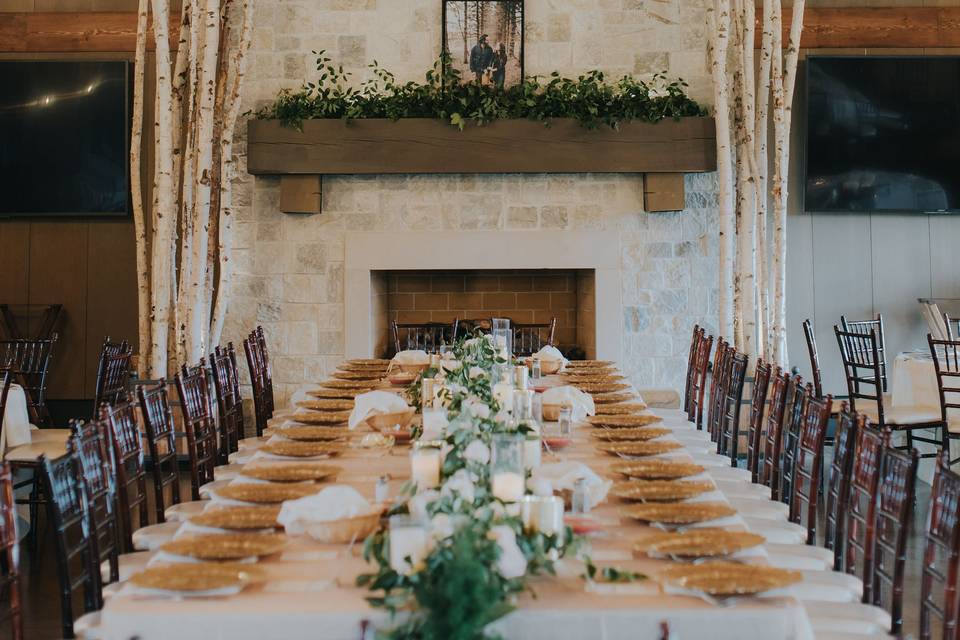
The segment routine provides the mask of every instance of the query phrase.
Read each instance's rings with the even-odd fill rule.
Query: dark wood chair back
[[[800,376],[796,376],[788,387],[787,404],[783,426],[781,451],[779,500],[789,505],[792,499],[793,493],[794,476],[806,402],[810,395],[807,391]]]
[[[452,344],[456,335],[458,324],[458,319],[454,319],[451,323],[434,322],[418,323],[399,323],[395,321],[390,321],[390,328],[393,345],[395,352],[406,350],[422,350],[428,353],[439,353],[443,346]]]
[[[125,341],[118,343],[111,343],[108,335],[101,350],[95,387],[94,418],[99,417],[103,403],[116,404],[126,398],[128,380],[129,382],[132,356],[132,347]]]
[[[779,480],[782,445],[782,434],[788,394],[792,393],[792,380],[789,372],[781,372],[778,368],[771,387],[769,408],[765,422],[765,432],[763,440],[763,456],[760,464],[759,482],[770,488],[772,499],[778,500],[780,484]]]
[[[713,342],[713,336],[705,337],[701,336],[697,346],[694,363],[694,377],[692,384],[691,402],[688,412],[688,419],[694,422],[698,430],[702,430],[704,418],[704,400],[706,384],[706,380],[708,373]]]
[[[10,634],[6,636],[14,640],[21,640],[23,636],[19,566],[19,557],[18,538],[16,528],[16,506],[14,501],[12,471],[9,463],[3,461],[0,465],[0,559],[0,593],[6,594],[8,602],[7,610],[0,615],[0,623],[9,624]]]
[[[147,438],[148,448],[151,456],[156,522],[161,523],[165,521],[164,512],[167,507],[181,502],[176,443],[176,433],[166,385],[163,381],[152,387],[138,386],[137,392]],[[166,489],[170,486],[170,502],[166,501]]]
[[[545,346],[554,346],[557,320],[555,316],[545,323],[512,323],[513,335],[513,355],[519,357],[527,357],[535,353]]]
[[[251,333],[243,342],[251,383],[255,417],[255,430],[258,437],[262,435],[273,412],[273,403],[272,374],[269,367],[268,357],[266,351],[265,339],[262,328],[258,327],[258,329]]]
[[[707,418],[707,429],[712,441],[716,442],[719,432],[719,426],[722,418],[723,404],[725,394],[724,387],[727,362],[731,350],[728,343],[721,338],[718,341],[712,366],[709,406]]]
[[[928,333],[927,338],[937,377],[941,416],[944,425],[948,424],[951,416],[955,419],[960,417],[960,339],[936,340]],[[944,429],[944,450],[949,451],[948,429]]]
[[[883,451],[877,502],[873,558],[874,585],[872,590],[873,604],[884,608],[890,612],[892,620],[891,634],[899,637],[903,621],[903,597],[907,542],[915,499],[915,486],[919,456],[916,450],[904,451],[888,445]]]
[[[717,444],[717,454],[730,456],[732,466],[737,467],[740,429],[740,416],[746,372],[749,364],[749,358],[745,354],[739,353],[734,350],[730,355],[728,360],[722,413]]]
[[[817,539],[817,514],[821,484],[821,474],[825,436],[832,409],[832,400],[830,396],[819,398],[815,396],[812,385],[808,385],[800,436],[794,468],[792,494],[789,513],[791,522],[807,527],[807,544],[815,546]]]
[[[218,450],[216,429],[211,409],[205,362],[201,359],[199,366],[188,368],[185,364],[176,376],[176,382],[182,410],[184,427],[187,437],[188,451],[190,462],[192,500],[201,500],[199,490],[201,486],[213,481]]]
[[[772,372],[772,366],[762,360],[758,360],[755,370],[754,381],[748,423],[747,450],[747,468],[750,472],[752,481],[756,483],[759,479],[763,430],[764,411],[768,394]],[[776,374],[779,375],[779,367]]]
[[[117,484],[115,458],[107,437],[105,424],[98,421],[73,421],[71,425],[71,447],[76,452],[89,505],[98,556],[98,563],[109,562],[110,573],[109,582],[116,582],[119,578],[119,534],[117,512]]]
[[[802,323],[808,354],[811,366],[811,371],[814,394],[816,398],[822,398],[824,394],[822,386],[822,378],[816,341],[814,330],[809,319],[807,319]]]
[[[25,338],[50,338],[56,327],[62,310],[63,304],[53,304],[49,305],[37,304],[16,305],[0,304],[0,327],[4,338],[16,339]],[[26,320],[26,326],[17,320],[14,306],[21,317]],[[35,328],[34,332],[29,330],[31,326]]]
[[[101,411],[101,420],[106,424],[115,459],[116,471],[118,505],[123,552],[128,553],[134,551],[132,536],[136,529],[147,526],[149,522],[143,445],[134,404],[128,398],[116,404],[104,406]]]
[[[227,464],[230,454],[238,450],[238,441],[244,434],[244,421],[235,351],[232,342],[225,349],[218,346],[210,357],[211,369],[213,374],[218,412],[219,443],[218,454],[218,464]]]
[[[843,566],[844,519],[841,515],[847,504],[854,459],[857,429],[863,428],[864,417],[850,410],[848,403],[844,402],[838,415],[833,450],[833,455],[827,480],[825,518],[824,547],[834,552],[834,571],[841,571]]]
[[[887,380],[887,369],[885,357],[885,343],[884,322],[881,314],[877,314],[875,318],[867,320],[848,320],[845,316],[841,316],[841,327],[845,332],[863,335],[869,335],[872,331],[875,336],[877,358],[879,373],[880,388],[882,392],[886,392],[888,387]],[[865,356],[870,356],[869,351]]]
[[[889,429],[879,430],[866,424],[857,430],[853,469],[845,509],[843,526],[845,531],[843,572],[853,575],[859,575],[863,581],[863,602],[872,604],[874,580],[873,554],[875,531],[877,494],[881,473],[881,460],[883,452],[890,442],[890,433]]]
[[[25,393],[30,422],[39,427],[50,425],[50,416],[46,403],[47,377],[54,347],[58,337],[55,332],[50,338],[0,340],[0,366],[11,369],[14,376],[14,382],[22,386]]]
[[[688,365],[686,373],[683,403],[683,410],[688,414],[688,418],[693,419],[691,414],[693,386],[696,373],[695,362],[700,344],[705,332],[698,324],[695,324],[688,354]]]
[[[884,426],[883,386],[881,362],[877,334],[872,328],[867,333],[847,331],[836,325],[834,328],[841,354],[851,408],[856,411],[858,400],[866,401],[867,406],[877,405],[878,426]]]
[[[925,544],[922,565],[920,623],[920,640],[934,640],[934,618],[938,621],[941,632],[938,636],[946,640],[955,640],[960,629],[960,601],[958,597],[958,577],[960,573],[960,475],[950,470],[949,455],[943,452],[938,458],[937,466],[932,485],[925,538]]]
[[[75,593],[82,590],[84,612],[91,612],[102,608],[102,590],[96,542],[85,485],[83,481],[77,453],[72,443],[68,442],[68,454],[53,460],[41,456],[40,465],[43,470],[44,492],[49,497],[47,501],[49,516],[54,532],[56,546],[61,605],[62,638],[74,638],[73,626],[74,616],[73,598]]]

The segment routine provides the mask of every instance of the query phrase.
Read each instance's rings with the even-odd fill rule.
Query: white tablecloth
[[[0,456],[9,448],[31,443],[31,431],[25,393],[21,385],[11,384],[7,397],[0,434]]]
[[[940,407],[938,386],[933,359],[928,351],[901,352],[894,360],[890,383],[891,398],[893,406],[907,406]]]

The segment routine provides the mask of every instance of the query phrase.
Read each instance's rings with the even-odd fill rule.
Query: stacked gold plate
[[[346,361],[346,364],[355,366],[366,367],[380,367],[385,368],[389,366],[392,360],[387,359],[351,359]]]
[[[353,398],[369,389],[341,389],[323,388],[308,391],[307,393],[315,398],[322,399],[348,399],[352,402]]]
[[[300,401],[296,403],[297,407],[317,411],[349,411],[353,409],[354,403],[353,399],[327,399],[315,398]]]
[[[641,521],[680,525],[705,522],[731,516],[736,514],[736,510],[726,503],[705,501],[706,502],[652,503],[637,504],[624,508],[621,512],[624,516]]]
[[[332,481],[340,471],[340,468],[326,463],[301,461],[295,462],[258,462],[244,465],[240,473],[245,476],[271,482],[298,482],[327,480]]]
[[[323,487],[314,483],[269,483],[235,482],[216,490],[216,494],[220,497],[227,499],[259,504],[277,504],[287,500],[293,500],[317,493]]]
[[[646,404],[642,402],[633,402],[629,403],[609,403],[596,405],[596,415],[626,415],[638,413],[644,411],[648,408]]]
[[[375,383],[368,380],[345,380],[329,379],[321,382],[319,384],[322,388],[339,389],[356,389],[362,392],[375,388]]]
[[[362,371],[336,371],[331,375],[334,378],[351,381],[376,381],[384,377],[384,376],[379,369],[369,369]]]
[[[229,589],[241,589],[249,583],[263,578],[262,572],[255,566],[233,563],[219,563],[202,562],[198,563],[181,563],[152,566],[131,576],[129,581],[139,588],[161,591],[179,592],[184,594],[205,592]]]
[[[344,439],[348,437],[351,433],[349,429],[340,427],[316,426],[303,426],[291,425],[279,427],[274,429],[274,433],[287,439],[299,441],[327,441]]]
[[[649,441],[647,442],[605,443],[597,445],[598,450],[612,455],[631,456],[649,456],[663,454],[683,447],[679,442],[669,441],[657,442]]]
[[[642,427],[640,428],[604,429],[595,429],[590,432],[592,436],[598,439],[606,441],[633,442],[650,440],[673,433],[670,429],[658,427]]]
[[[662,418],[653,414],[627,414],[625,415],[603,415],[587,416],[585,421],[592,425],[613,428],[637,428],[660,423],[662,422]]]
[[[623,482],[616,483],[611,490],[613,496],[626,500],[648,502],[671,502],[688,499],[714,490],[713,482],[705,481],[646,480],[631,480]]]
[[[291,420],[302,424],[321,425],[332,425],[346,423],[349,419],[351,411],[311,411],[291,414]]]
[[[260,448],[260,451],[280,456],[293,457],[302,457],[335,456],[341,454],[344,449],[343,445],[338,443],[318,442],[275,441],[267,443]]]
[[[208,509],[202,513],[190,518],[190,522],[196,525],[215,528],[244,530],[245,529],[263,529],[276,528],[280,526],[276,521],[279,514],[279,507],[271,506],[256,506],[254,507],[228,507]]]
[[[281,534],[264,534],[248,533],[246,534],[223,534],[183,536],[165,543],[159,548],[163,551],[175,555],[211,561],[226,560],[235,560],[257,556],[272,555],[282,550],[286,544],[286,537]]]
[[[354,364],[346,362],[339,365],[338,369],[342,371],[367,372],[375,372],[385,374],[387,369],[388,365],[384,364]]]
[[[801,572],[759,565],[751,565],[719,561],[700,564],[688,564],[676,565],[664,570],[659,576],[663,583],[669,585],[714,596],[753,595],[774,589],[783,588],[802,581]]]
[[[725,556],[764,544],[765,538],[758,534],[742,531],[731,531],[715,528],[701,528],[688,530],[658,533],[642,538],[634,547],[635,552],[652,556],[667,556],[681,558],[693,558]]]
[[[599,382],[595,383],[574,383],[579,389],[587,393],[594,394],[601,394],[606,393],[619,392],[629,388],[629,385],[625,383],[615,382]]]
[[[616,362],[605,360],[574,360],[567,363],[567,368],[571,369],[597,367],[613,367]]]
[[[692,476],[700,474],[706,469],[702,466],[697,464],[679,461],[652,459],[647,460],[625,461],[615,463],[610,466],[611,471],[630,477],[645,479],[672,479]]]
[[[595,404],[621,403],[632,399],[636,397],[634,393],[630,391],[620,391],[622,392],[600,393],[591,394]]]

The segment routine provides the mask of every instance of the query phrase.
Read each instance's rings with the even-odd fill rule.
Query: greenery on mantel
[[[369,66],[373,75],[357,88],[349,85],[350,74],[320,51],[317,58],[318,80],[304,84],[299,90],[283,90],[273,103],[256,112],[256,118],[281,120],[283,125],[300,129],[304,120],[382,118],[396,120],[403,118],[439,118],[462,130],[469,120],[479,125],[502,119],[528,119],[548,124],[551,118],[572,118],[591,130],[602,126],[617,127],[620,122],[632,121],[657,122],[664,119],[707,115],[707,110],[685,94],[686,83],[681,80],[668,81],[664,74],[656,74],[649,83],[625,76],[613,83],[607,81],[602,71],[593,70],[572,80],[554,72],[549,77],[533,76],[516,85],[503,89],[462,82],[459,71],[445,64],[442,56],[425,75],[425,82],[398,83],[394,75],[374,62]]]

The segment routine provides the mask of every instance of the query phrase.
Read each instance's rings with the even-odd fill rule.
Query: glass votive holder
[[[389,521],[389,562],[391,569],[403,575],[409,575],[421,564],[428,553],[430,536],[427,524],[411,516],[405,515],[393,515]]]
[[[563,531],[564,525],[563,519],[564,511],[564,504],[563,499],[557,496],[537,496],[529,495],[523,497],[520,502],[521,510],[521,520],[525,531],[529,533],[542,533],[546,535],[558,535]]]
[[[518,421],[531,420],[533,417],[533,397],[536,393],[532,390],[514,389],[512,392],[512,414],[514,419]]]
[[[440,474],[442,462],[441,455],[441,449],[442,443],[437,441],[420,441],[413,443],[410,455],[411,463],[411,480],[421,489],[438,487],[440,483]]]
[[[541,463],[542,446],[540,434],[531,432],[526,434],[524,442],[523,456],[524,470],[534,470],[540,467]]]
[[[525,479],[523,455],[525,438],[521,433],[501,433],[493,435],[491,457],[491,484],[493,496],[504,502],[515,502],[521,498],[525,491]]]
[[[526,365],[518,365],[513,368],[514,384],[515,388],[522,390],[528,389],[529,383],[528,381],[529,371]]]

